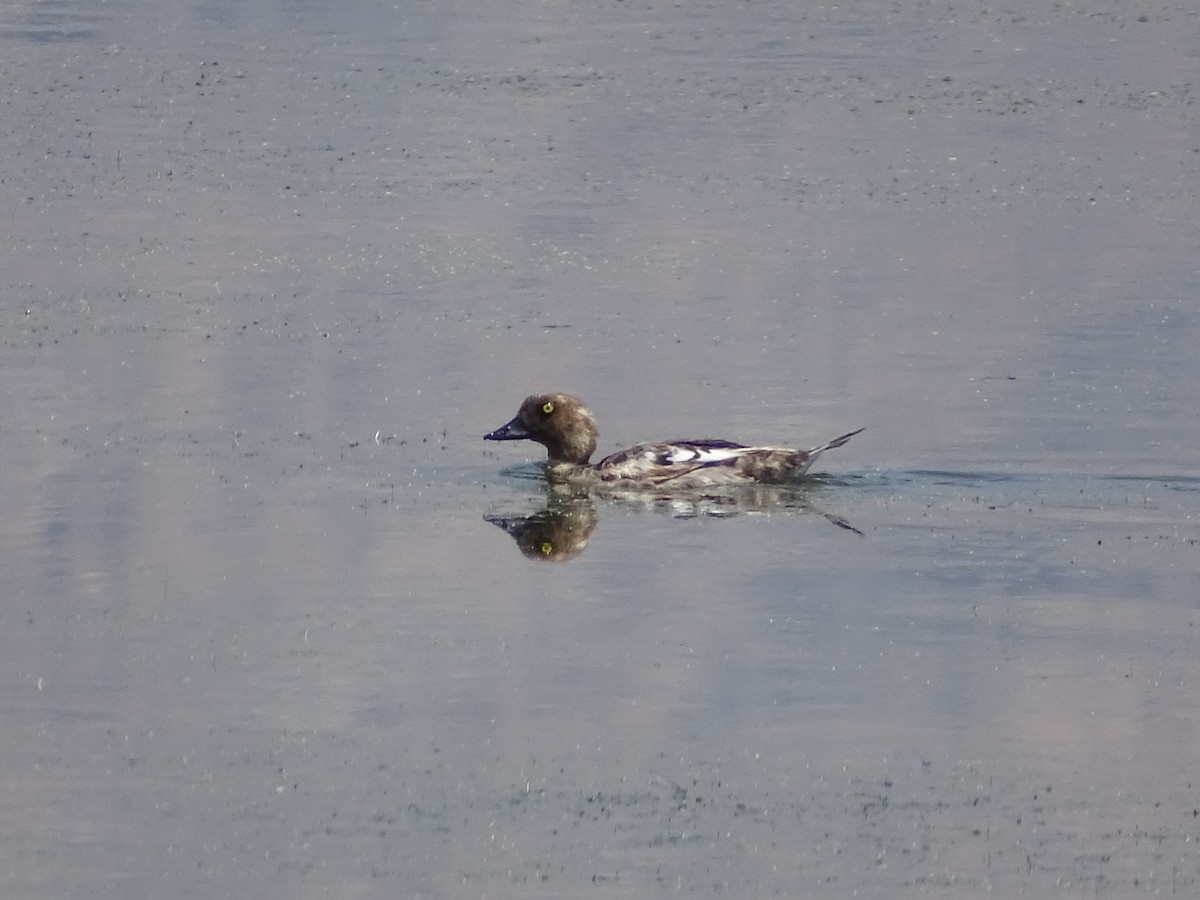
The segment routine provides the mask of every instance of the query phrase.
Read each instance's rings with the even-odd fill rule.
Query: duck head
[[[516,416],[503,426],[485,435],[483,439],[493,441],[532,440],[546,447],[550,461],[586,465],[596,447],[598,434],[593,416],[576,396],[563,393],[551,393],[530,396],[522,403]]]

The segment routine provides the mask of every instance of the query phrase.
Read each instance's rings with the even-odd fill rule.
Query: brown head
[[[562,392],[529,396],[522,404],[516,416],[502,427],[484,436],[484,440],[503,441],[529,439],[545,446],[551,462],[565,462],[575,464],[587,464],[596,446],[598,434],[592,415],[577,397]]]

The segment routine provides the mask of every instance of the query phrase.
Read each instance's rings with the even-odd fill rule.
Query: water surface
[[[1195,893],[1200,799],[1200,546],[1198,242],[1197,13],[1157,2],[1013,7],[602,4],[172,4],[115,3],[11,3],[1,12],[0,485],[2,492],[0,885],[21,897],[408,896],[1082,896]],[[862,425],[868,430],[822,460],[823,476],[800,488],[741,497],[559,502],[538,478],[536,446],[483,444],[528,392],[574,390],[598,415],[602,453],[645,439],[703,436],[810,446]]]

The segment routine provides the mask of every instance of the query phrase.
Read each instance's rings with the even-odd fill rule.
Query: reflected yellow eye
[[[544,555],[548,556],[552,554],[553,550],[553,546],[550,542],[546,542],[541,545],[541,551]],[[549,406],[552,404],[546,404]]]
[[[547,401],[542,408],[543,412],[548,415],[554,412],[555,407],[553,401]]]

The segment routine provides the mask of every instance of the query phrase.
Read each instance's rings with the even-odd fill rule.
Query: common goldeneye
[[[821,453],[844,445],[850,438],[864,430],[860,428],[809,450],[769,447],[750,447],[724,440],[687,440],[640,444],[589,464],[589,460],[596,447],[598,434],[592,414],[577,397],[562,392],[528,396],[511,422],[483,436],[485,440],[504,441],[527,439],[543,444],[548,452],[547,476],[553,482],[584,486],[686,490],[724,485],[785,483],[803,476]]]

